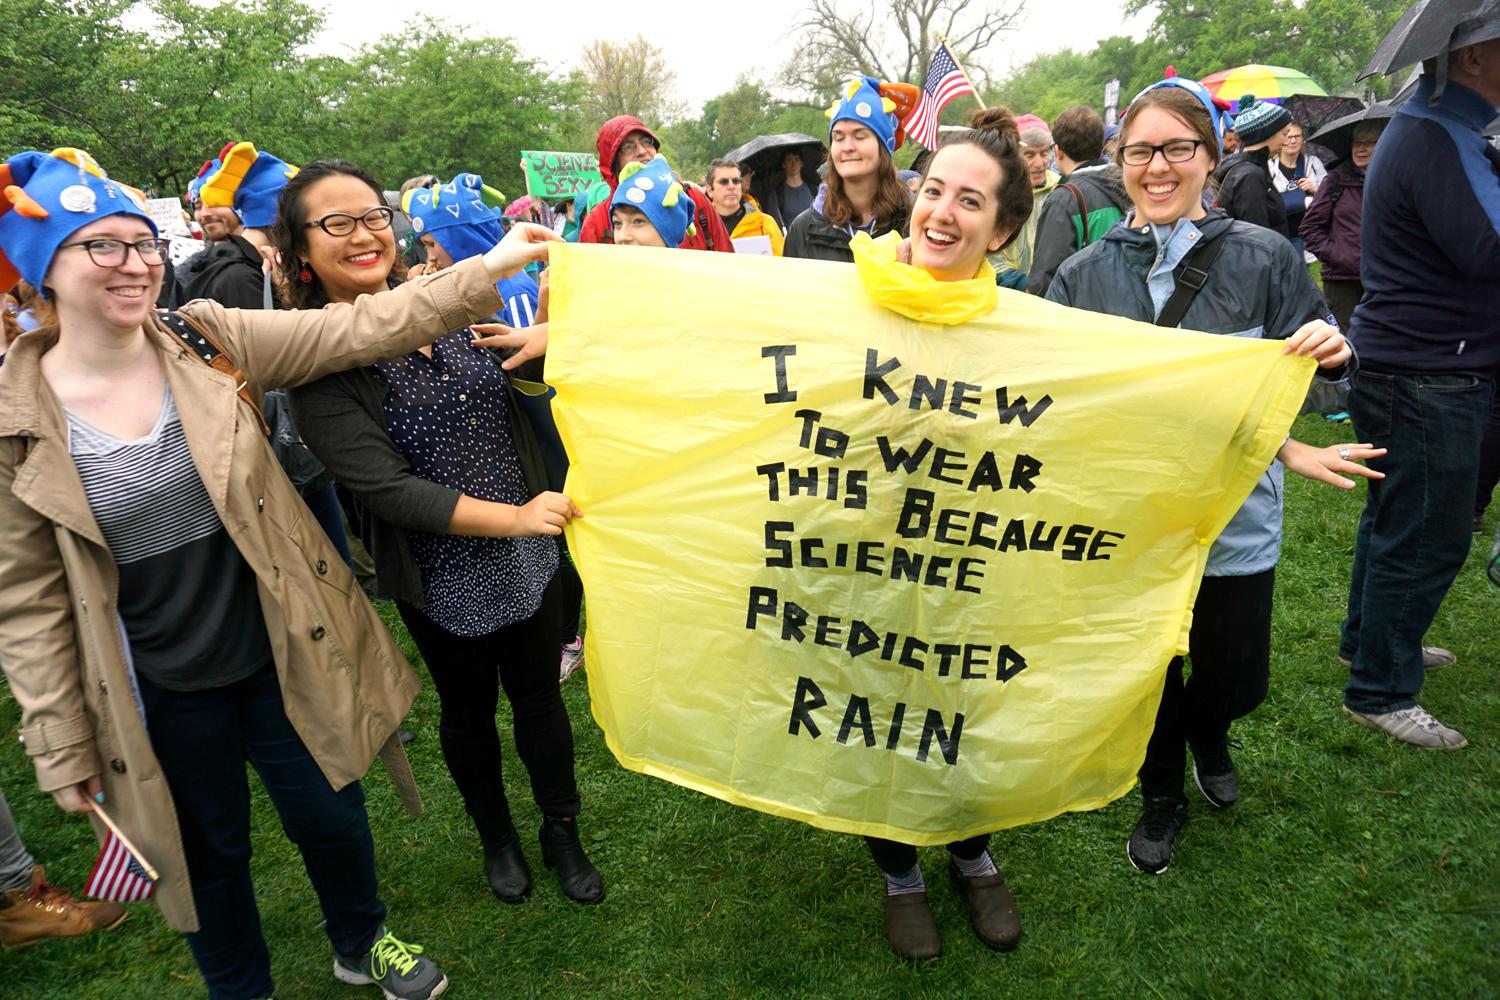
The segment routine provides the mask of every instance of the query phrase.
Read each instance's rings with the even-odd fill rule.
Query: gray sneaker
[[[1423,667],[1427,670],[1435,670],[1454,665],[1457,659],[1454,653],[1441,647],[1421,646]],[[1341,655],[1338,658],[1340,663],[1346,668],[1352,667],[1352,660]]]
[[[353,985],[375,985],[381,988],[386,1000],[429,1000],[442,994],[448,986],[448,978],[432,961],[421,954],[423,950],[420,946],[401,941],[383,927],[382,936],[377,939],[368,953],[353,960],[336,955],[333,972],[338,981]]]
[[[1383,732],[1400,741],[1419,748],[1446,750],[1458,750],[1467,746],[1467,740],[1461,733],[1442,724],[1418,705],[1407,708],[1384,713],[1363,714],[1343,706],[1343,711],[1360,724]]]

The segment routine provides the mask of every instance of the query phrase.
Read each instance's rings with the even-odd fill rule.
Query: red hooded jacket
[[[694,232],[679,244],[680,248],[734,253],[734,247],[718,213],[701,190],[693,186],[683,185],[695,205]],[[626,136],[633,131],[643,132],[659,143],[655,134],[634,116],[622,115],[611,119],[602,126],[597,136],[598,170],[613,194],[618,182],[613,167],[616,155]],[[579,236],[580,243],[612,243],[611,203],[607,200],[593,207],[583,222]]]

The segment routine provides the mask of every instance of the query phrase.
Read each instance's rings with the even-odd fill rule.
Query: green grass
[[[1235,809],[1215,814],[1196,794],[1170,872],[1153,879],[1131,870],[1122,850],[1140,808],[1137,792],[1108,808],[998,834],[992,846],[1018,901],[1026,935],[1015,954],[992,954],[976,941],[942,872],[941,851],[923,852],[947,953],[938,961],[912,967],[891,956],[882,935],[877,875],[860,841],[742,810],[617,767],[591,720],[581,676],[564,686],[575,726],[585,842],[606,877],[609,897],[600,907],[582,908],[563,899],[528,839],[538,890],[522,907],[500,905],[483,886],[475,840],[438,752],[436,697],[425,689],[409,722],[420,738],[409,748],[430,809],[420,820],[405,816],[378,768],[367,783],[384,894],[400,933],[423,943],[454,979],[450,997],[473,998],[552,995],[869,997],[1500,996],[1500,726],[1498,592],[1485,581],[1480,541],[1429,636],[1459,653],[1459,666],[1431,675],[1422,702],[1472,741],[1463,753],[1435,754],[1406,749],[1345,719],[1338,709],[1344,672],[1333,658],[1362,490],[1347,495],[1290,477],[1286,542],[1278,582],[1272,689],[1267,703],[1236,726],[1243,795]],[[0,956],[0,996],[22,998],[174,998],[202,995],[187,949],[147,905],[116,932]],[[279,989],[288,998],[359,998],[374,993],[334,983],[316,901],[267,801],[257,795],[254,869]],[[35,789],[15,739],[18,708],[0,692],[0,772],[28,845],[60,882],[79,884],[95,853],[83,820],[63,816]],[[533,837],[538,818],[513,754],[505,776],[519,821]],[[1348,431],[1305,417],[1296,430],[1303,439],[1332,444]]]

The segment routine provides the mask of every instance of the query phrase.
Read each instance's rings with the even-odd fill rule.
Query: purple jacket
[[[1365,174],[1351,164],[1346,163],[1330,173],[1315,195],[1301,222],[1299,231],[1307,250],[1322,261],[1322,280],[1360,281],[1362,211]]]

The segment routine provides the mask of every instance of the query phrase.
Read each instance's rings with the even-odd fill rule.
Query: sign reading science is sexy
[[[556,386],[555,415],[573,463],[567,489],[587,514],[567,535],[585,582],[589,621],[586,656],[594,714],[623,765],[753,808],[833,829],[928,845],[1101,805],[1128,791],[1146,749],[1166,663],[1184,644],[1207,549],[1271,461],[1299,407],[1312,366],[1271,343],[1156,329],[1004,292],[994,313],[956,328],[913,322],[872,303],[852,266],[809,261],[571,245],[554,250],[548,381]]]
[[[597,157],[590,153],[543,151],[522,151],[521,166],[525,175],[528,194],[550,202],[555,199],[570,198],[589,189],[602,180],[597,168]]]

